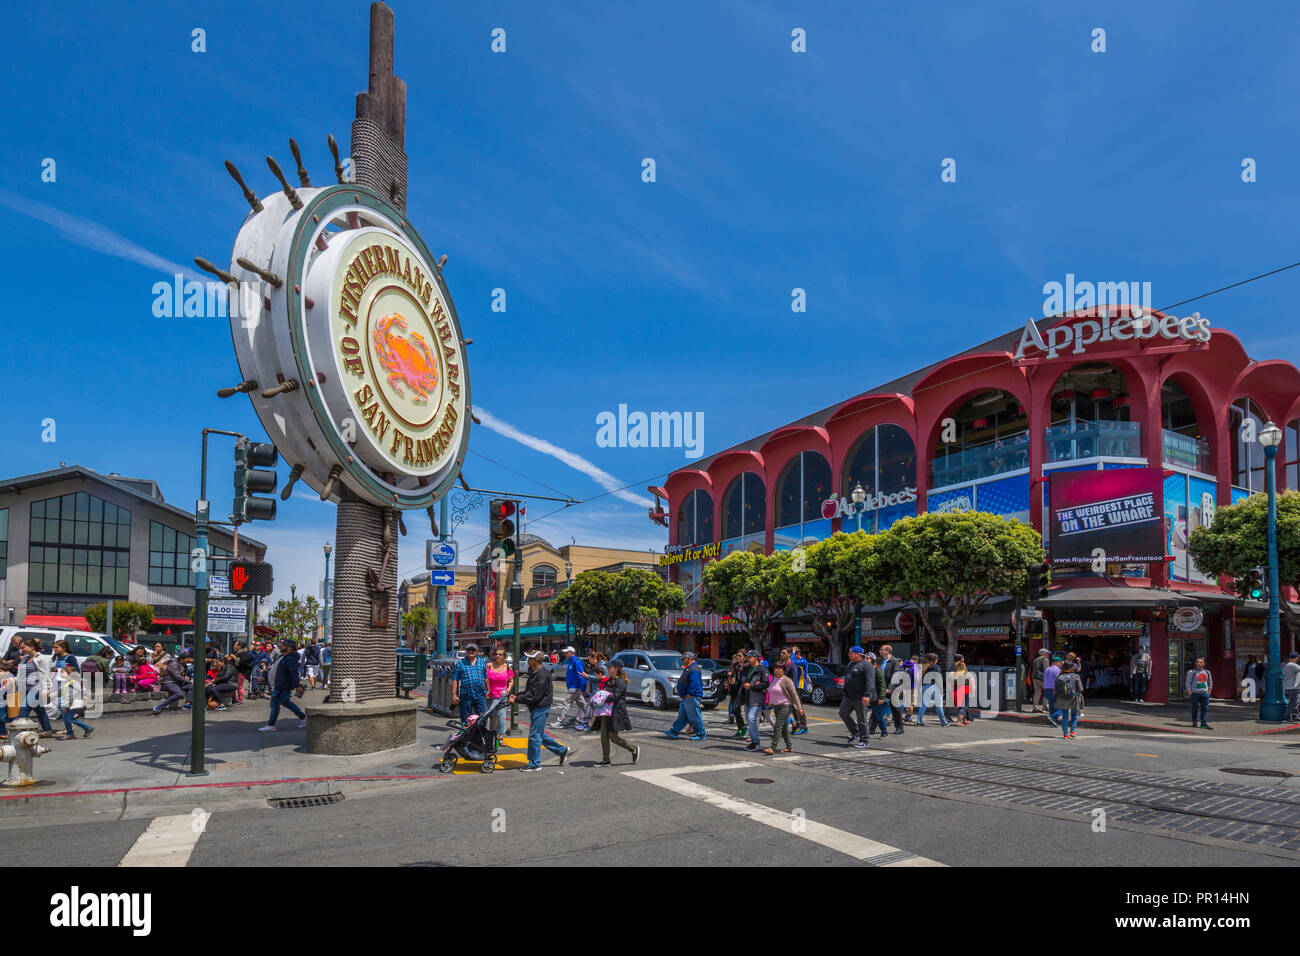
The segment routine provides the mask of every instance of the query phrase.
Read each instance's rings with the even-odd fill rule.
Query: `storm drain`
[[[1219,768],[1221,772],[1238,775],[1286,778],[1294,774],[1278,770],[1253,768]]]
[[[343,800],[345,796],[339,792],[329,794],[305,797],[281,798],[268,799],[269,807],[276,809],[294,809],[316,807],[334,804]]]

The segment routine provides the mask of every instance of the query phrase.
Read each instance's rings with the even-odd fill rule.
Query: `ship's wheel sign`
[[[381,507],[425,508],[452,486],[468,445],[470,399],[469,376],[461,327],[439,267],[402,212],[378,196],[352,183],[265,196],[245,221],[236,240],[231,271],[240,281],[260,288],[264,307],[259,314],[232,316],[231,329],[244,378],[259,383],[249,394],[265,429],[291,466],[302,466],[300,478],[327,498],[338,498],[342,486]]]

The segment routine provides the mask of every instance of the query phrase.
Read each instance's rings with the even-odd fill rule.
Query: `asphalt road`
[[[615,748],[615,767],[598,768],[599,738],[560,733],[576,750],[563,769],[547,754],[544,772],[521,775],[505,764],[492,774],[462,773],[356,794],[332,805],[273,810],[263,801],[221,804],[199,811],[173,808],[136,819],[73,820],[53,814],[17,827],[0,819],[10,861],[51,866],[110,866],[163,860],[192,866],[497,865],[901,865],[994,866],[1053,863],[1064,846],[1077,866],[1164,866],[1289,865],[1300,859],[1285,841],[1300,840],[1300,778],[1243,777],[1221,773],[1223,765],[1300,773],[1300,742],[1097,732],[1066,742],[1053,730],[985,720],[966,728],[915,727],[859,752],[845,747],[845,732],[830,708],[809,708],[811,734],[795,738],[796,756],[775,758],[747,752],[725,734],[720,711],[705,712],[711,736],[708,741],[668,740],[659,732],[674,716],[636,706],[631,737],[643,750],[636,768]]]

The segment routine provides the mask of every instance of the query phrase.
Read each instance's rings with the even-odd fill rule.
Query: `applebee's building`
[[[1144,645],[1153,659],[1148,701],[1182,698],[1184,673],[1198,655],[1207,657],[1218,697],[1233,696],[1246,663],[1265,654],[1265,605],[1239,599],[1228,582],[1201,573],[1186,551],[1187,536],[1222,507],[1265,489],[1265,450],[1254,438],[1268,420],[1284,430],[1275,465],[1278,488],[1300,489],[1300,370],[1288,361],[1251,359],[1236,336],[1199,315],[1177,316],[1119,306],[1037,321],[679,469],[655,492],[668,500],[669,552],[682,555],[670,571],[688,593],[687,620],[699,600],[702,565],[713,555],[744,549],[768,553],[825,538],[838,530],[882,531],[903,517],[936,510],[980,510],[1030,522],[1044,533],[1054,567],[1052,594],[1040,603],[1047,631],[1029,645],[1076,651],[1091,663],[1094,695],[1127,696],[1129,656]],[[1010,598],[1004,598],[957,637],[968,660],[993,666],[1014,664]],[[898,604],[863,610],[861,642],[921,650],[922,637]],[[678,643],[715,657],[743,646],[743,633],[698,628],[675,635]],[[843,653],[818,641],[806,617],[778,622],[771,644],[805,643],[813,658]],[[1283,651],[1293,647],[1284,625]]]

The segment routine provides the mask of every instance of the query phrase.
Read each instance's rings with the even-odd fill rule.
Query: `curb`
[[[1150,733],[1170,733],[1191,736],[1199,736],[1196,730],[1164,726],[1142,724],[1123,721],[1113,721],[1090,718],[1083,718],[1078,721],[1078,727]],[[1044,714],[1028,714],[1003,711],[999,711],[984,719],[1004,720],[1025,722],[1038,721],[1041,725],[1052,726]],[[1288,724],[1288,725],[1251,731],[1243,736],[1282,734],[1300,734],[1300,724]]]
[[[366,790],[437,779],[447,779],[446,775],[435,771],[429,774],[390,774],[307,777],[249,781],[220,781],[95,790],[33,793],[0,794],[0,818],[18,819],[38,814],[76,809],[111,810],[124,815],[133,810],[154,809],[253,799],[320,796],[332,793],[354,795]]]

